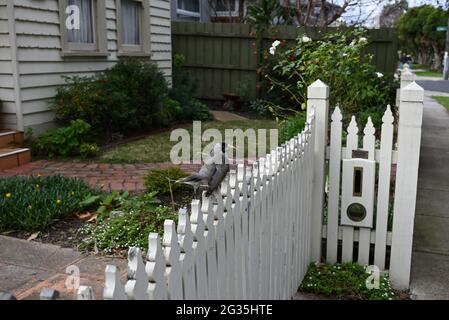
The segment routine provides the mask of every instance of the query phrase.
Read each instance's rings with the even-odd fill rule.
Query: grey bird
[[[219,184],[224,178],[229,170],[229,161],[226,152],[228,145],[225,143],[217,143],[211,152],[209,157],[205,161],[198,173],[189,176],[176,181],[178,183],[182,183],[192,185],[194,189],[194,195],[196,198],[197,190],[202,186],[208,186],[208,196],[216,189]],[[223,175],[222,179],[220,177]]]

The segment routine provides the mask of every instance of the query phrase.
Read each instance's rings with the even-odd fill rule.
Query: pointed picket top
[[[196,199],[192,201],[191,206],[191,214],[192,232],[194,237],[194,241],[202,241],[204,235],[205,227],[203,217],[200,206],[200,201]]]
[[[120,280],[120,274],[119,269],[115,266],[111,265],[107,265],[105,271],[105,286],[103,292],[103,298],[107,300],[127,300],[127,295],[126,297],[125,291],[122,284]]]
[[[77,296],[77,300],[95,300],[95,294],[93,288],[90,286],[80,286],[78,289]]]
[[[364,130],[364,135],[367,136],[374,136],[375,133],[375,129],[372,120],[371,121],[371,116],[369,116],[366,124]]]
[[[333,122],[341,122],[343,117],[342,116],[341,110],[340,109],[338,105],[335,108],[334,112],[332,114],[331,118]]]
[[[235,189],[237,180],[237,175],[236,170],[230,170],[229,175],[229,184],[231,188],[231,189]]]
[[[391,110],[391,106],[388,104],[383,116],[382,119],[383,124],[392,124],[394,122],[394,118]]]
[[[351,118],[350,125],[349,123],[348,130],[348,134],[357,135],[358,133],[358,128],[355,116],[353,115]]]
[[[214,217],[214,220],[223,220],[224,205],[223,198],[222,196],[218,196],[216,199],[216,203],[214,204],[212,209]]]
[[[401,89],[400,99],[401,101],[414,102],[423,102],[424,98],[424,89],[415,82],[413,82],[402,88]]]
[[[158,233],[150,233],[148,240],[148,245],[147,262],[145,268],[146,273],[149,278],[149,281],[156,282],[160,283],[160,281],[164,281],[165,267],[165,260],[160,240]]]
[[[226,196],[228,192],[229,182],[229,176],[226,176],[221,183],[220,188],[220,192],[222,197]]]
[[[188,215],[188,212],[186,208],[180,208],[178,214],[178,229],[177,227],[178,239],[179,245],[182,253],[187,253],[191,251],[193,242],[193,235],[191,229],[190,219]]]
[[[129,248],[128,257],[128,275],[127,273],[128,280],[125,286],[125,291],[128,297],[135,300],[148,300],[149,298],[147,290],[148,290],[148,284],[149,280],[145,270],[145,266],[142,259],[142,253],[140,249],[136,247]]]
[[[252,170],[253,188],[253,192],[256,191],[260,190],[261,176],[260,178],[259,171],[260,163],[260,159],[256,161],[255,161],[252,166]]]
[[[208,230],[213,227],[213,223],[215,219],[213,214],[212,207],[211,198],[206,196],[206,191],[204,191],[202,195],[202,203],[201,210],[203,214],[203,220],[204,220]]]
[[[307,90],[307,98],[310,99],[325,99],[329,97],[329,87],[323,82],[319,79],[318,79],[309,86]]]

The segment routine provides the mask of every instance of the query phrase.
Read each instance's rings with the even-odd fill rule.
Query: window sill
[[[111,55],[110,54],[109,52],[101,52],[95,51],[89,52],[91,51],[62,51],[61,54],[62,57],[92,57],[105,58]]]
[[[117,54],[118,57],[151,57],[151,53],[145,52],[127,52],[119,51]]]

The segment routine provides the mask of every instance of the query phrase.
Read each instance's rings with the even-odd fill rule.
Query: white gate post
[[[409,287],[413,234],[417,189],[417,185],[421,137],[421,130],[423,110],[424,90],[414,82],[401,89],[401,101],[399,107],[398,144],[398,154],[394,206],[391,253],[390,272],[390,276],[393,287],[397,289],[408,289]]]
[[[404,67],[401,73],[400,80],[400,88],[397,89],[396,100],[396,106],[399,106],[401,100],[400,98],[400,94],[401,90],[413,82],[414,82],[415,78],[414,72],[413,74],[408,67],[406,68]]]
[[[307,116],[309,117],[313,110],[315,118],[315,129],[313,133],[315,138],[313,169],[313,177],[312,210],[311,233],[312,237],[311,242],[311,261],[320,261],[321,255],[322,227],[324,195],[325,171],[325,153],[327,145],[328,127],[329,97],[329,87],[320,80],[317,80],[308,87],[307,98]]]

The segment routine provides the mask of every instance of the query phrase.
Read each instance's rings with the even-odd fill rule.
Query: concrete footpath
[[[411,294],[413,299],[449,299],[449,111],[429,97],[429,92],[426,93],[424,108],[420,161],[418,183],[417,202],[415,222],[411,279]]]
[[[127,263],[125,259],[91,256],[82,254],[72,249],[63,248],[49,244],[45,244],[13,238],[12,237],[0,236],[0,292],[8,292],[14,294],[17,299],[39,299],[40,291],[45,287],[55,289],[60,292],[60,299],[76,299],[76,290],[67,287],[66,282],[70,274],[67,266],[76,266],[80,270],[80,285],[90,285],[94,288],[97,300],[102,298],[102,290],[104,283],[104,271],[107,264],[113,264],[119,267],[122,273],[123,281],[126,277]]]

